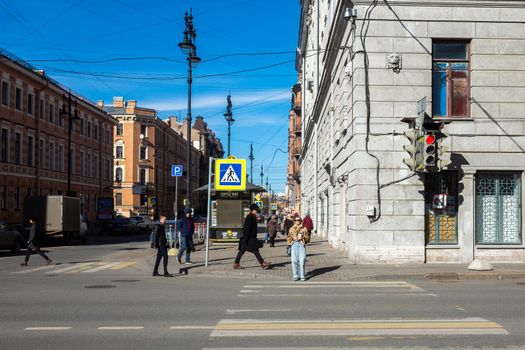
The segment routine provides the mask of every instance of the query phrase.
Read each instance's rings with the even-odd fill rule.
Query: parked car
[[[131,219],[122,216],[118,216],[113,219],[109,221],[108,225],[109,233],[114,234],[128,234],[130,230],[129,225],[129,220]]]
[[[25,240],[22,234],[20,229],[16,229],[15,225],[10,225],[6,224],[3,220],[0,220],[0,250],[10,250],[15,253],[19,252],[23,245],[25,245]]]
[[[154,222],[149,219],[150,218],[139,216],[135,216],[131,217],[129,222],[130,230],[134,233],[138,233],[142,232],[142,233],[150,231],[154,228]]]

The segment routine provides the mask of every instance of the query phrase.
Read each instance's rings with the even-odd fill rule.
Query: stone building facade
[[[382,1],[302,0],[298,55],[303,90],[301,172],[302,210],[312,211],[317,232],[326,237],[333,246],[345,251],[354,263],[409,262],[469,262],[476,258],[498,261],[525,262],[523,239],[523,184],[525,163],[525,1],[416,1],[396,0]],[[413,174],[403,162],[407,155],[403,147],[409,143],[403,133],[408,127],[406,121],[416,120],[417,102],[425,97],[428,101],[425,113],[436,122],[444,123],[443,130],[448,137],[442,142],[451,163],[439,174]]]
[[[301,171],[300,164],[301,142],[301,134],[302,130],[301,125],[301,84],[295,84],[292,90],[291,108],[289,114],[288,141],[288,173],[286,187],[287,209],[291,210],[292,208],[296,213],[301,213],[300,207],[301,201]]]
[[[22,223],[25,197],[29,195],[66,195],[68,188],[68,119],[60,115],[64,104],[64,96],[69,90],[34,67],[8,52],[0,50],[0,219],[10,223]],[[71,141],[71,190],[72,194],[81,198],[81,212],[91,220],[96,220],[98,198],[112,196],[111,165],[113,157],[112,150],[112,129],[116,121],[83,96],[72,92],[72,100],[76,102],[76,111],[79,119],[73,121]]]
[[[98,105],[117,119],[118,123],[114,129],[114,162],[112,171],[114,182],[114,200],[116,213],[127,217],[135,215],[146,215],[153,218],[156,208],[158,213],[173,219],[175,208],[183,209],[183,201],[186,196],[186,176],[180,177],[177,185],[176,178],[171,176],[171,165],[186,165],[187,143],[182,136],[172,128],[170,124],[158,118],[155,110],[138,106],[136,100],[127,101],[120,97],[114,97],[112,105],[104,105],[104,101],[98,101]],[[197,206],[196,195],[193,190],[199,186],[200,158],[200,151],[192,146],[192,166],[190,187],[192,206]],[[175,195],[177,189],[178,195]]]

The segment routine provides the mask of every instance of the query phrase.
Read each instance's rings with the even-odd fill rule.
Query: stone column
[[[474,260],[475,224],[475,181],[474,177],[475,171],[474,169],[468,169],[464,171],[462,180],[460,182],[463,188],[459,194],[462,198],[462,202],[459,207],[458,214],[459,225],[458,226],[458,243],[460,247],[462,262],[469,263]]]

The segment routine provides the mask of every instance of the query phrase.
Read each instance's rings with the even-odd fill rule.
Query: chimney
[[[113,107],[117,108],[121,108],[124,107],[124,98],[122,97],[113,97]]]
[[[102,100],[98,100],[97,102],[97,106],[102,108],[104,105],[104,101]]]
[[[136,100],[128,100],[130,101],[126,101],[126,113],[129,114],[134,114],[135,110],[135,109],[137,102]]]

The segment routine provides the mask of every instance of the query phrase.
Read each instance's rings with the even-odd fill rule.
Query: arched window
[[[123,178],[123,172],[122,168],[118,167],[116,170],[115,175],[115,181],[118,182],[122,182]]]

